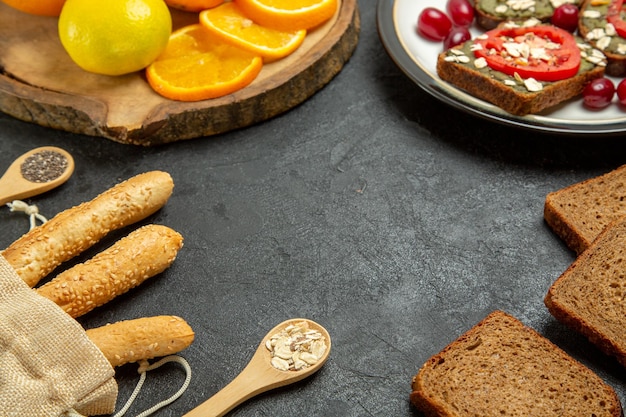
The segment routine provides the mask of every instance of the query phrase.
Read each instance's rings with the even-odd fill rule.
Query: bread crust
[[[591,243],[577,228],[567,217],[564,217],[558,202],[556,200],[558,196],[555,192],[547,194],[544,206],[544,219],[548,225],[564,242],[567,246],[577,254],[579,254],[585,250]]]
[[[626,214],[626,165],[622,165],[608,173],[573,184],[548,194],[544,203],[544,219],[547,225],[578,255],[588,248],[607,225]]]
[[[622,241],[615,241],[626,233],[626,216],[622,216],[608,225],[585,251],[583,251],[558,279],[550,287],[544,299],[544,303],[552,315],[558,320],[584,336],[606,354],[615,358],[622,366],[626,367],[626,338],[622,338],[611,329],[613,320],[622,330],[626,325],[621,307],[613,307],[612,303],[620,305],[622,300],[610,300],[610,294],[616,290],[606,290],[615,286],[619,292],[620,281],[623,276],[621,261],[621,249]],[[575,282],[584,281],[583,285],[575,284],[576,294],[571,293],[572,284],[568,285],[567,280],[575,279],[581,277]],[[614,249],[618,253],[619,259],[609,257]],[[572,297],[576,297],[577,301],[571,302]],[[612,266],[613,260],[619,263]]]
[[[163,315],[161,316],[147,317],[117,322],[100,327],[86,330],[87,336],[101,351],[114,368],[126,364],[174,354],[183,350],[191,344],[195,337],[194,332],[187,322],[180,317]]]
[[[18,274],[31,288],[58,266],[92,246],[110,232],[144,219],[158,210],[166,203],[172,193],[174,184],[170,174],[160,171],[152,171],[135,176],[109,189],[92,200],[66,210],[58,214],[42,225],[33,229],[14,242],[1,253]]]
[[[165,226],[157,225],[146,225],[136,230],[84,263],[78,264],[63,272],[50,281],[35,290],[39,294],[53,301],[72,317],[77,318],[108,302],[142,283],[146,280],[162,272],[173,263],[183,243],[183,238],[179,233]]]
[[[490,30],[495,28],[506,19],[500,17],[489,14],[485,12],[477,7],[475,7],[475,16],[477,24],[481,27],[486,30]],[[477,4],[480,0],[476,0]]]
[[[518,416],[539,415],[543,417],[571,417],[583,415],[592,415],[608,417],[621,417],[623,412],[619,399],[613,389],[601,380],[598,376],[534,330],[524,325],[509,314],[496,310],[442,350],[427,360],[412,381],[411,402],[428,417],[460,417],[512,415]],[[577,401],[574,407],[560,409],[565,398]],[[594,395],[593,400],[587,401],[583,399],[585,394]],[[482,408],[473,406],[485,398]],[[605,402],[606,407],[597,407],[601,402]],[[526,408],[513,409],[520,404]]]
[[[602,77],[604,73],[604,68],[598,66],[589,71],[583,72],[572,78],[546,84],[542,90],[537,92],[524,92],[518,91],[498,80],[488,76],[466,65],[446,60],[447,52],[445,51],[438,55],[437,66],[437,73],[441,79],[452,84],[474,96],[497,106],[514,115],[523,116],[529,114],[535,114],[552,107],[581,94],[585,87],[591,80]]]

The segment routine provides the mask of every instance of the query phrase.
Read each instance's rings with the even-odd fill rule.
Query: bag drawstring
[[[176,355],[171,355],[160,360],[150,365],[147,360],[139,361],[139,366],[138,373],[140,373],[140,378],[133,392],[123,407],[111,417],[120,417],[124,416],[139,394],[145,381],[147,372],[156,369],[169,362],[175,362],[181,365],[185,369],[186,377],[180,389],[169,398],[160,402],[148,409],[140,413],[135,417],[148,417],[160,409],[170,404],[176,400],[185,392],[189,385],[191,380],[191,367],[185,359]],[[65,413],[64,417],[86,417],[72,410]]]
[[[122,409],[112,416],[115,417],[123,417],[137,397],[145,381],[147,372],[156,369],[165,364],[171,362],[175,362],[180,364],[184,368],[186,375],[185,381],[179,390],[168,399],[158,403],[152,407],[136,416],[137,417],[147,417],[178,399],[186,390],[190,384],[191,376],[191,369],[187,361],[182,357],[175,355],[171,355],[160,360],[153,364],[151,364],[146,360],[139,362],[139,366],[138,373],[140,373],[140,378],[133,392]],[[37,219],[42,223],[48,222],[46,218],[40,214],[37,206],[28,204],[19,200],[15,200],[6,204],[12,212],[18,211],[27,214],[30,218],[30,230],[34,229],[37,225]],[[73,410],[68,410],[63,417],[86,417]]]
[[[14,200],[14,201],[6,204],[10,209],[11,213],[17,211],[23,212],[29,216],[30,220],[30,230],[34,229],[37,226],[36,221],[39,220],[43,225],[47,220],[44,216],[40,214],[37,205],[29,205],[22,201],[18,200]]]

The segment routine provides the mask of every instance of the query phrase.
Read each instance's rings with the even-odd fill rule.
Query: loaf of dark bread
[[[579,16],[579,22],[578,29],[580,34],[585,40],[596,48],[602,50],[607,58],[606,74],[609,75],[619,77],[626,75],[626,38],[622,37],[615,29],[615,27],[607,22],[607,15],[611,1],[586,0],[582,6]]]
[[[501,311],[495,311],[442,351],[429,359],[413,379],[410,398],[413,404],[428,417],[526,417],[530,416],[553,417],[579,417],[583,416],[610,417],[622,417],[622,409],[615,391],[593,372],[542,336],[513,317]]]
[[[551,314],[556,318],[587,338],[605,353],[614,357],[626,368],[626,305],[623,300],[626,295],[626,217],[622,216],[607,226],[592,243],[551,286],[544,301]]]
[[[584,43],[583,39],[578,39],[577,45],[581,50],[581,64],[577,75],[566,79],[552,82],[537,82],[529,79],[525,80],[518,77],[508,75],[485,66],[479,66],[473,51],[475,40],[471,40],[439,54],[437,62],[437,72],[440,78],[467,92],[473,96],[493,104],[514,115],[522,116],[529,114],[535,114],[582,94],[583,89],[591,80],[602,77],[604,73],[605,59],[601,52]]]
[[[566,3],[571,3],[578,6],[581,0],[478,0],[474,0],[476,19],[478,24],[485,29],[489,30],[494,28],[503,22],[508,21],[515,21],[519,22],[534,18],[544,22],[549,22],[556,8],[560,5]]]
[[[626,215],[626,164],[603,175],[586,180],[547,194],[544,205],[544,219],[551,228],[566,244],[572,250],[579,254],[589,247],[594,240],[605,228],[609,224],[622,216]]]

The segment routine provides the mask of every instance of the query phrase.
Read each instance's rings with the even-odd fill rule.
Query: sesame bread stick
[[[158,210],[167,202],[173,190],[173,180],[169,174],[161,171],[153,171],[138,175],[116,185],[89,201],[63,211],[39,227],[35,228],[21,237],[0,253],[9,263],[29,286],[33,287],[44,277],[62,263],[72,258],[90,247],[101,239],[108,233],[144,219]]]
[[[117,322],[100,327],[86,330],[87,337],[98,347],[113,367],[121,366],[125,364],[169,355],[177,353],[188,347],[194,341],[194,332],[184,319],[174,316],[155,316]]]
[[[157,225],[146,225],[136,230],[84,263],[78,264],[58,275],[54,279],[34,290],[39,294],[53,301],[73,318],[79,317],[108,302],[168,268],[173,262],[183,244],[183,238],[179,233],[165,226]]]

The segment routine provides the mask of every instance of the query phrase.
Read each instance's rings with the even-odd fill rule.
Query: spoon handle
[[[273,388],[273,384],[267,384],[265,379],[262,375],[262,369],[259,368],[259,361],[255,361],[254,358],[243,371],[227,385],[213,396],[183,416],[184,417],[221,417],[233,409],[240,404],[258,394]],[[261,371],[261,376],[258,372]]]
[[[299,332],[303,329],[308,329],[310,325],[315,330],[321,333],[321,340],[326,342],[326,347],[314,365],[294,370],[280,370],[272,365],[272,355],[265,342],[261,342],[248,364],[239,375],[215,395],[186,414],[182,417],[221,417],[240,404],[258,394],[299,381],[314,373],[324,364],[330,352],[331,344],[329,333],[321,326],[309,320],[303,319],[293,319],[282,322],[269,332],[265,340],[290,327],[303,337]],[[305,327],[300,327],[303,323]]]
[[[22,199],[30,196],[33,189],[40,189],[45,188],[47,184],[30,182],[25,179],[20,175],[17,175],[19,166],[17,163],[13,163],[0,179],[0,204],[5,204],[15,199]]]

